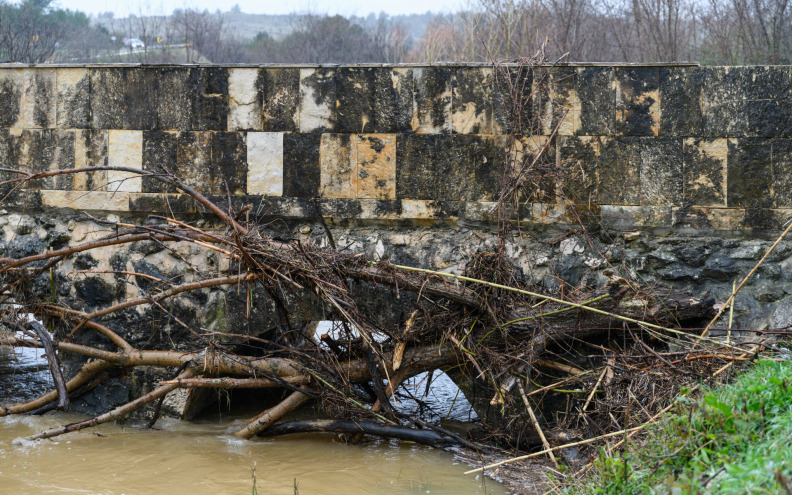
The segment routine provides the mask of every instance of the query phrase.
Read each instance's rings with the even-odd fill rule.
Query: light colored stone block
[[[355,197],[369,199],[396,199],[396,134],[362,134],[352,136],[356,146],[356,171],[354,177],[356,193]]]
[[[261,117],[261,111],[256,84],[258,76],[258,69],[248,68],[231,68],[229,72],[228,86],[229,96],[229,109],[228,130],[260,130],[262,126]]]
[[[332,129],[335,99],[327,96],[323,97],[319,93],[318,86],[329,83],[329,79],[333,77],[333,71],[324,70],[321,74],[317,73],[316,69],[304,68],[300,70],[300,95],[299,128],[300,132],[313,132]]]
[[[418,220],[429,220],[436,219],[440,212],[438,205],[435,201],[402,199],[401,201],[402,207],[402,218]]]
[[[247,137],[247,194],[271,196],[282,196],[283,192],[283,133],[248,132]]]
[[[42,206],[52,208],[65,208],[77,210],[98,211],[129,211],[129,193],[121,192],[91,191],[71,191],[50,190],[46,191],[41,191]]]
[[[325,133],[321,135],[320,148],[320,186],[319,190],[320,196],[328,198],[356,198],[357,156],[356,135],[344,134],[331,134]]]
[[[23,128],[54,128],[56,124],[56,112],[55,93],[56,71],[52,69],[27,68],[22,71],[22,94],[20,104],[20,112],[17,126]]]
[[[108,166],[113,167],[121,167],[142,169],[142,152],[143,138],[142,131],[122,130],[108,130]],[[113,192],[117,191],[124,192],[142,192],[142,178],[139,174],[123,171],[108,170],[107,175],[107,190]]]

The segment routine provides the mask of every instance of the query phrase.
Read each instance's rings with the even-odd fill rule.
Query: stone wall
[[[301,218],[314,212],[306,198],[320,197],[327,216],[362,219],[450,219],[488,220],[503,170],[508,119],[492,67],[468,65],[322,67],[88,66],[73,67],[0,65],[0,167],[34,171],[101,165],[137,167],[157,171],[162,165],[208,195],[224,195],[226,182],[232,195],[245,196],[271,215]],[[541,135],[523,139],[525,149],[532,153],[547,142],[556,124],[566,115],[549,147],[559,163],[570,164],[585,177],[585,199],[605,227],[630,230],[639,227],[716,230],[776,229],[792,207],[792,68],[788,67],[701,67],[693,65],[582,65],[554,67],[551,88],[537,92],[528,112],[541,117]],[[42,179],[31,190],[9,199],[8,205],[145,213],[163,208],[163,197],[183,212],[195,207],[155,181],[110,171]],[[563,205],[526,205],[519,212],[525,222],[554,223],[573,220]]]

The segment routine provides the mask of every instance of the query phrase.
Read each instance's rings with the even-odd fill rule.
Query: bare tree
[[[4,1],[0,2],[0,61],[31,63],[37,63],[44,62],[52,56],[65,31],[65,24],[57,20],[51,14],[50,0],[23,0],[18,6]]]

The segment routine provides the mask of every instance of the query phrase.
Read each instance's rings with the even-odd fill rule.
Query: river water
[[[0,418],[0,494],[82,493],[91,494],[252,494],[254,483],[259,494],[465,494],[505,494],[507,490],[491,479],[462,474],[469,468],[444,451],[405,443],[375,439],[361,445],[345,445],[330,435],[303,435],[248,441],[237,440],[230,432],[242,424],[231,419],[191,422],[169,419],[159,420],[156,430],[145,430],[136,425],[109,424],[48,440],[19,446],[11,444],[14,439],[85,417],[66,413],[50,413],[43,416],[15,416]],[[46,363],[34,350],[4,349],[0,351],[0,404],[4,405],[29,398],[50,387]],[[440,392],[442,402],[451,402]],[[452,414],[458,417],[464,414],[464,410]]]

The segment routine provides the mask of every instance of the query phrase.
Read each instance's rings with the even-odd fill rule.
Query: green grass
[[[570,488],[567,493],[628,494],[792,494],[792,422],[792,362],[759,361],[731,384],[709,391],[699,401],[683,396],[677,399],[678,407],[658,424],[649,428],[643,442],[636,442],[623,454],[601,457],[592,475],[581,485]]]

